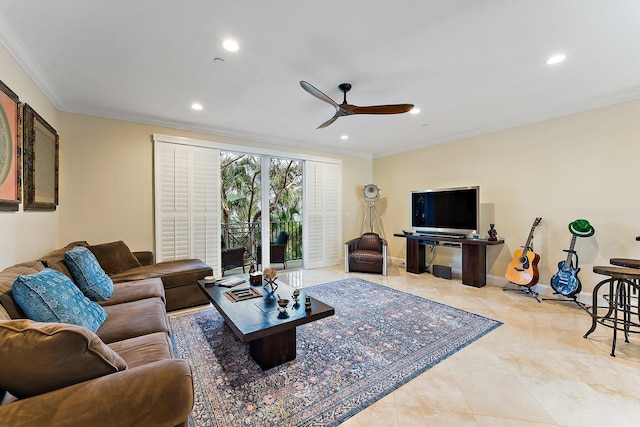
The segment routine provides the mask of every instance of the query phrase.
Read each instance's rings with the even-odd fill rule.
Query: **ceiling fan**
[[[317,129],[327,127],[340,117],[356,114],[396,114],[408,112],[415,106],[411,104],[377,105],[375,106],[358,106],[346,103],[346,93],[351,89],[352,85],[348,83],[343,83],[338,86],[339,90],[344,94],[343,104],[339,104],[322,92],[304,80],[300,82],[301,87],[310,94],[332,105],[336,110],[335,115],[330,119],[319,126]]]

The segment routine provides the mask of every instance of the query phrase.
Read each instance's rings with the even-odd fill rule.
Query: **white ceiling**
[[[519,125],[640,97],[640,0],[399,0],[299,1],[285,0],[132,0],[0,0],[0,39],[60,110],[314,149],[375,157]],[[315,129],[335,113],[332,107],[302,90],[298,82],[304,79],[340,103],[343,99],[336,86],[344,81],[354,84],[346,99],[353,105],[414,103],[422,113],[383,116],[369,115],[342,117],[326,129]],[[233,54],[223,50],[220,43],[229,36],[237,40],[241,49]],[[544,61],[557,51],[567,54],[567,60],[552,67]],[[190,105],[197,101],[205,107],[201,112],[192,111]]]

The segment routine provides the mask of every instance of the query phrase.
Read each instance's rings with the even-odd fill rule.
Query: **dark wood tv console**
[[[484,239],[478,239],[458,238],[438,236],[414,234],[396,233],[394,237],[401,237],[406,239],[406,271],[412,273],[420,274],[426,272],[425,255],[425,248],[424,241],[444,242],[457,243],[461,245],[462,251],[462,283],[466,285],[477,287],[482,287],[486,285],[486,247],[490,245],[499,245],[504,243],[504,240],[491,241]]]

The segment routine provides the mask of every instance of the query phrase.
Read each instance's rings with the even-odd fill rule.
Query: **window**
[[[220,150],[235,151],[258,155],[298,159],[304,162],[303,240],[304,268],[314,268],[338,264],[341,260],[341,162],[336,160],[212,142],[154,134],[154,163],[156,260],[161,261],[189,258],[199,258],[211,266],[216,274],[221,274],[220,249],[221,223],[220,194]],[[269,247],[269,233],[262,233],[262,247]],[[263,205],[268,206],[268,191],[263,192]]]

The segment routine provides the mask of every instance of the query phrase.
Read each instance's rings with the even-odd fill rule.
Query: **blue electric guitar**
[[[564,252],[568,252],[567,259],[558,263],[558,267],[559,271],[552,276],[551,281],[551,286],[555,292],[568,297],[573,297],[581,291],[581,283],[577,275],[580,270],[577,266],[578,262],[577,255],[574,249],[576,238],[573,234],[569,251],[568,249]],[[572,259],[575,254],[576,261],[575,265],[573,264]]]

